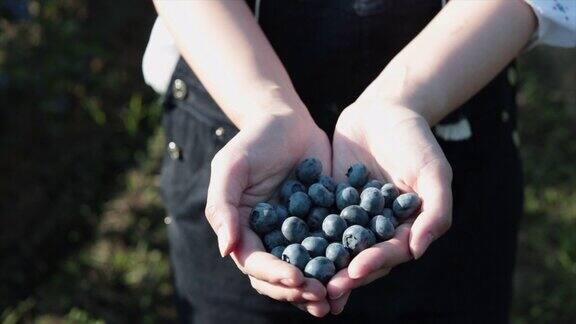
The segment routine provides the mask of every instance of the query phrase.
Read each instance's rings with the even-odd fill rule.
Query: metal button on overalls
[[[181,155],[181,150],[179,146],[174,142],[169,142],[167,147],[168,153],[171,159],[174,160],[180,159]]]
[[[173,95],[175,99],[181,100],[187,97],[187,92],[188,92],[186,83],[180,79],[175,79],[173,83]]]
[[[214,134],[218,137],[216,138],[223,139],[224,134],[225,136],[226,131],[224,127],[219,127],[215,129]]]

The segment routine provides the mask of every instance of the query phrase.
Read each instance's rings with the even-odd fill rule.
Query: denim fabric
[[[338,323],[445,323],[450,322],[507,323],[511,294],[511,278],[515,256],[517,227],[522,210],[522,187],[521,166],[513,139],[516,112],[515,91],[503,72],[479,93],[440,123],[448,123],[467,117],[474,136],[462,141],[438,140],[453,168],[454,222],[449,232],[433,244],[422,259],[398,266],[386,277],[354,291],[343,313],[323,320]],[[176,160],[167,154],[163,162],[161,184],[163,198],[172,221],[168,228],[177,299],[182,322],[213,323],[300,323],[318,321],[289,305],[259,295],[252,289],[246,276],[241,273],[229,258],[221,259],[218,254],[216,238],[204,217],[204,210],[212,156],[238,131],[221,111],[184,61],[180,60],[172,78],[186,83],[187,91],[185,98],[176,99],[171,88],[167,93],[163,123],[168,141],[177,143],[182,152]],[[421,30],[441,8],[441,1],[413,0],[263,0],[260,9],[260,24],[288,71],[296,88],[319,126],[332,135],[337,117],[381,71],[389,60]]]

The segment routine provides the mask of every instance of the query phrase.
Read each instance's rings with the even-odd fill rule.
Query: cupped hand
[[[344,181],[347,169],[354,163],[361,162],[368,167],[371,177],[392,182],[403,192],[416,192],[422,199],[421,209],[417,215],[398,227],[393,238],[375,245],[363,251],[352,260],[348,267],[338,272],[327,285],[332,313],[340,313],[346,303],[351,290],[386,275],[395,266],[421,256],[432,242],[446,232],[451,225],[452,209],[452,194],[451,189],[452,171],[426,120],[416,112],[402,106],[377,104],[360,99],[344,110],[338,120],[333,141],[333,175],[337,181]]]
[[[260,293],[280,301],[288,301],[316,316],[325,316],[329,310],[325,287],[317,280],[305,278],[300,270],[266,252],[260,238],[249,228],[248,221],[250,211],[257,203],[269,200],[275,193],[281,184],[300,161],[308,157],[316,157],[321,161],[324,167],[323,173],[330,174],[331,160],[331,146],[326,134],[316,126],[309,116],[282,115],[269,116],[252,121],[250,125],[244,128],[216,154],[211,165],[211,175],[208,193],[206,212],[207,219],[218,236],[218,244],[222,257],[230,254],[240,270],[248,276],[253,287]]]

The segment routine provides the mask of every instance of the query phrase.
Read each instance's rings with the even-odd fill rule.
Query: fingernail
[[[361,277],[361,273],[358,273],[358,271],[354,270],[356,268],[352,269],[349,268],[348,271],[348,276],[352,279],[359,279]]]
[[[221,225],[217,232],[219,250],[222,257],[224,257],[226,254],[228,246],[228,233],[225,225]]]
[[[424,239],[422,243],[420,248],[413,251],[413,255],[415,259],[419,259],[425,252],[433,240],[433,235],[431,234],[427,234]]]
[[[343,309],[344,309],[345,305],[341,305],[343,306],[341,307],[335,311],[334,310],[333,315],[340,315],[338,314],[342,313]]]
[[[318,299],[316,295],[311,292],[303,292],[302,295],[303,298],[310,301],[317,301]]]
[[[337,294],[338,295],[332,296],[329,298],[332,300],[334,300],[339,298],[343,296],[344,294],[344,292],[341,292]]]

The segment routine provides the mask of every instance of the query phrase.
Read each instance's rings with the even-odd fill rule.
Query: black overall
[[[511,297],[511,279],[514,262],[518,221],[522,212],[522,185],[521,168],[514,140],[515,116],[515,90],[507,78],[508,68],[472,99],[441,122],[437,128],[462,123],[469,124],[472,136],[452,141],[436,136],[453,169],[454,217],[452,229],[433,244],[422,259],[398,266],[387,276],[353,292],[342,314],[323,319],[339,323],[507,323]],[[208,323],[300,323],[318,320],[287,303],[278,302],[255,292],[246,277],[236,267],[230,258],[220,259],[215,235],[204,217],[204,212],[211,158],[238,131],[214,102],[184,61],[180,59],[167,92],[163,123],[169,148],[164,160],[161,179],[162,195],[172,220],[168,227],[179,314],[183,322]],[[261,2],[259,23],[285,66],[298,92],[319,126],[331,136],[340,111],[354,101],[387,64],[441,9],[441,0],[265,0]]]

